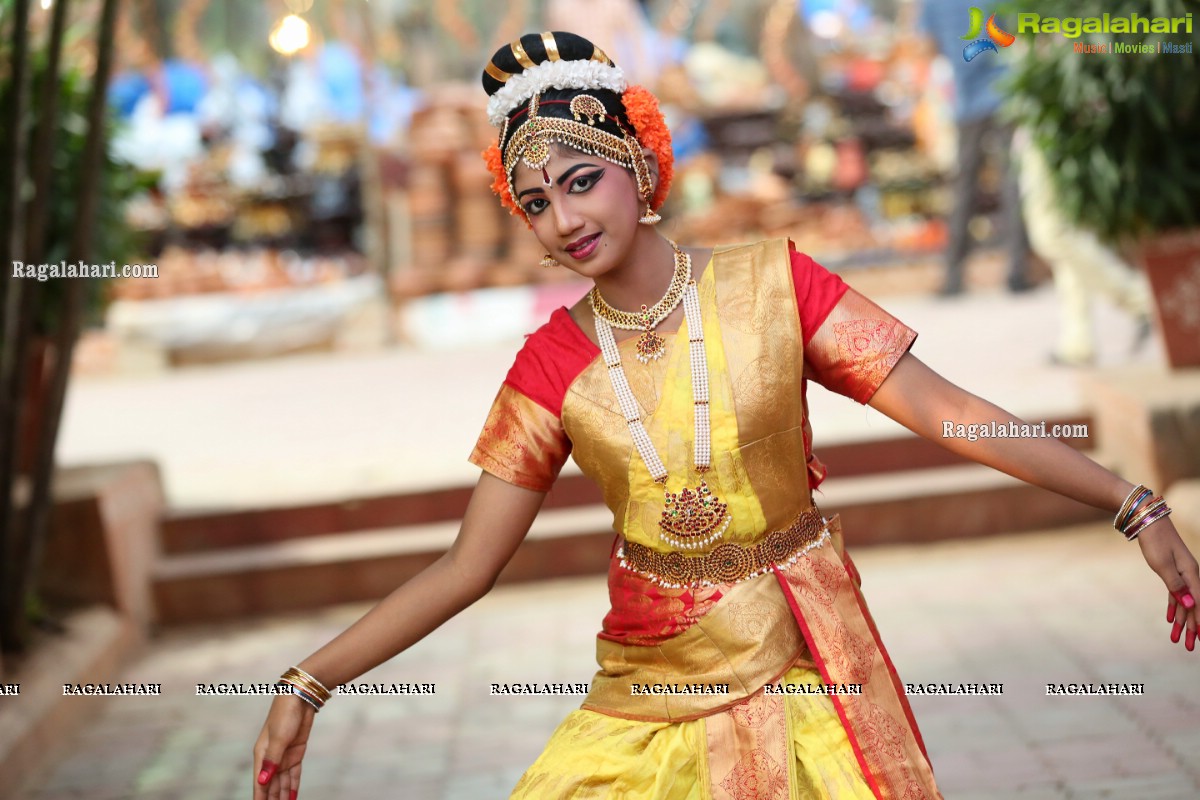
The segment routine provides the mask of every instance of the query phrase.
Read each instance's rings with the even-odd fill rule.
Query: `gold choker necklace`
[[[671,282],[664,297],[652,307],[643,304],[639,312],[626,312],[611,307],[601,296],[597,287],[593,287],[588,294],[589,303],[595,316],[605,320],[614,328],[643,331],[636,345],[638,360],[644,364],[661,357],[665,351],[666,341],[653,329],[675,310],[682,300],[691,276],[691,261],[672,240],[671,243],[674,253],[675,267]]]

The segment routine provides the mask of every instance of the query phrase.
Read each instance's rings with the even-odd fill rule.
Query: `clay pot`
[[[1159,325],[1170,366],[1176,369],[1200,366],[1200,228],[1180,231],[1171,231],[1141,242],[1133,256],[1146,272],[1153,291]]]

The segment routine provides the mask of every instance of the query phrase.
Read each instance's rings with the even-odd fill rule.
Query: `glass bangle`
[[[1128,534],[1126,534],[1128,541],[1132,541],[1138,537],[1140,533],[1154,523],[1170,515],[1172,510],[1164,504],[1161,508],[1146,518],[1135,528]]]
[[[320,701],[293,683],[286,681],[280,681],[276,686],[286,686],[290,688],[292,694],[298,697],[311,706],[315,712],[319,712],[323,705]]]
[[[1122,532],[1127,533],[1128,531],[1137,527],[1143,519],[1165,505],[1165,502],[1161,496],[1156,496],[1142,506],[1138,507],[1130,517],[1122,528]]]
[[[1128,494],[1114,518],[1113,524],[1116,529],[1122,532],[1135,508],[1148,497],[1153,495],[1153,492],[1143,485],[1138,485]]]

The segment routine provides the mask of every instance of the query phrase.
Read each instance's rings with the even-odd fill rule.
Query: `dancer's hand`
[[[1196,601],[1200,596],[1200,572],[1195,558],[1184,543],[1168,517],[1152,523],[1137,538],[1146,561],[1165,583],[1169,593],[1166,617],[1168,623],[1172,623],[1171,641],[1177,644],[1186,628],[1184,643],[1187,650],[1194,651],[1198,634],[1197,627],[1200,620],[1200,607]]]
[[[295,695],[281,695],[275,697],[254,749],[253,774],[254,800],[296,800],[300,782],[302,760],[315,714],[313,708]]]

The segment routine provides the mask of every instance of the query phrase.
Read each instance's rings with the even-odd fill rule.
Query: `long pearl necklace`
[[[613,387],[636,448],[655,482],[664,485],[664,506],[660,520],[660,538],[673,547],[684,549],[698,549],[720,538],[732,521],[727,505],[714,495],[703,478],[695,489],[687,488],[676,494],[665,490],[667,472],[642,422],[639,407],[630,388],[620,360],[620,354],[609,321],[597,313],[594,317],[597,336]],[[689,276],[683,296],[683,302],[689,337],[694,413],[694,461],[696,473],[708,471],[711,456],[708,369],[696,282],[691,276],[691,259],[672,243]]]
[[[671,241],[674,252],[675,267],[671,281],[663,298],[651,308],[643,304],[639,312],[628,312],[615,309],[604,300],[596,286],[587,295],[594,316],[605,320],[614,327],[626,330],[641,330],[642,334],[636,344],[638,360],[644,364],[661,357],[665,351],[666,340],[653,329],[659,324],[678,306],[683,297],[690,275],[690,259]]]

